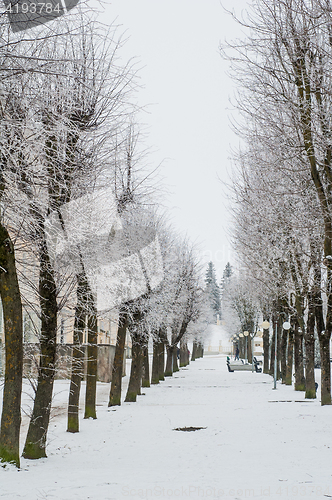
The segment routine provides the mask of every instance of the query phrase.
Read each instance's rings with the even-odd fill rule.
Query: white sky
[[[213,260],[220,278],[227,261],[234,262],[228,237],[229,217],[226,207],[228,202],[224,195],[225,190],[218,178],[226,181],[231,167],[230,156],[231,146],[238,145],[238,139],[230,128],[230,107],[229,98],[233,92],[233,85],[226,73],[228,64],[221,59],[218,50],[219,43],[226,38],[230,39],[240,32],[239,28],[229,15],[224,12],[219,0],[113,0],[104,4],[105,12],[101,19],[104,23],[116,21],[130,38],[121,51],[124,61],[135,56],[139,64],[141,82],[144,87],[139,92],[138,100],[140,105],[148,105],[149,113],[145,113],[140,120],[148,126],[147,145],[153,149],[149,162],[156,166],[162,162],[161,175],[169,192],[164,203],[169,208],[174,227],[187,234],[192,242],[198,244],[205,261]],[[235,7],[238,13],[245,4],[246,0],[223,0],[223,5],[230,9]]]

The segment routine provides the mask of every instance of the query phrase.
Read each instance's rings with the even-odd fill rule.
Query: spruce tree
[[[220,292],[221,312],[221,318],[223,313],[222,309],[222,305],[223,295],[226,288],[230,281],[231,277],[233,273],[233,269],[229,262],[228,262],[225,267],[224,271],[223,272],[223,276],[221,279],[221,281],[219,286]]]
[[[220,296],[220,291],[219,287],[217,283],[216,274],[215,268],[213,262],[209,262],[205,278],[206,288],[211,309],[212,310],[214,319],[217,319],[217,314],[221,315],[220,314],[221,303]]]
[[[230,278],[233,273],[233,269],[229,262],[226,265],[224,270],[223,273],[224,282],[227,283],[229,282]]]

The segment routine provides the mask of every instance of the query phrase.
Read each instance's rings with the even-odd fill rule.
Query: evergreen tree
[[[225,267],[225,268],[223,272],[223,278],[226,283],[228,283],[232,274],[233,274],[233,269],[229,262],[228,262]]]
[[[222,316],[222,304],[223,296],[225,289],[230,282],[231,277],[233,273],[233,269],[229,262],[228,262],[225,267],[224,271],[223,272],[223,277],[221,278],[220,287],[219,285],[220,292],[221,312],[221,318]]]
[[[216,274],[215,268],[213,262],[209,262],[205,277],[206,289],[210,306],[213,313],[214,318],[217,319],[217,314],[220,314],[221,303],[220,296],[220,291],[219,287],[217,283]]]

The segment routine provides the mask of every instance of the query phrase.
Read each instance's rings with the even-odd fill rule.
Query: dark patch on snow
[[[206,427],[195,427],[189,426],[191,427],[185,427],[172,429],[178,431],[183,431],[190,432],[199,430],[208,428]]]
[[[312,403],[315,401],[313,400],[272,400],[267,402],[271,403],[275,403],[279,402],[284,403]]]

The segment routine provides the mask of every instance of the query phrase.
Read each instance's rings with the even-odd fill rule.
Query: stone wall
[[[98,352],[97,371],[98,381],[109,383],[111,379],[115,350],[115,346],[107,344],[98,344]],[[24,343],[23,377],[30,378],[37,378],[38,373],[39,355],[39,344],[31,343]],[[57,347],[56,370],[56,379],[70,379],[71,375],[71,368],[72,344],[58,344]],[[82,349],[84,352],[84,380],[86,379],[87,361],[87,346],[83,344]],[[4,354],[0,344],[0,359],[2,356],[2,367],[4,373]],[[126,356],[124,357],[123,372],[123,376],[126,375],[125,369],[126,367]],[[0,363],[0,371],[1,369],[1,361]]]

